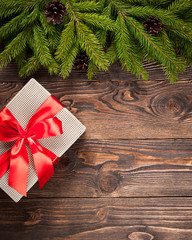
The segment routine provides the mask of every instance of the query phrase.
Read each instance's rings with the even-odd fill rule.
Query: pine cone
[[[80,70],[87,70],[88,66],[88,58],[86,54],[84,53],[82,53],[78,55],[76,59],[74,64],[74,68]]]
[[[160,31],[161,33],[162,29],[162,23],[158,20],[160,19],[156,18],[151,17],[149,18],[143,23],[143,27],[147,29],[147,33],[153,35],[153,36],[157,36]]]
[[[67,15],[67,10],[66,12],[65,4],[60,3],[59,0],[55,0],[51,2],[48,2],[45,6],[44,11],[45,15],[47,18],[47,22],[53,23],[55,26],[55,24],[59,24],[64,21],[63,15]]]

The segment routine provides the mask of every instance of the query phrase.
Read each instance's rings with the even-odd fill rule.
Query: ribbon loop
[[[59,101],[55,97],[51,95],[46,100],[37,110],[34,114],[29,121],[27,126],[25,130],[22,128],[16,119],[9,110],[8,108],[4,107],[0,113],[0,141],[10,142],[12,141],[16,141],[12,148],[0,156],[0,177],[2,177],[7,171],[9,168],[9,185],[17,191],[26,197],[27,187],[27,182],[29,165],[29,161],[27,151],[25,144],[28,144],[30,148],[33,155],[33,159],[36,171],[39,181],[40,189],[44,185],[53,174],[54,172],[53,164],[58,158],[55,154],[50,151],[39,144],[35,139],[39,139],[51,137],[56,136],[62,134],[62,122],[56,117],[53,116],[60,111],[63,107]]]

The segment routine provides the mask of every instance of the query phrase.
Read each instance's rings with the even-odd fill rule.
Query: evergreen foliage
[[[186,65],[192,66],[192,0],[99,0],[101,1],[91,0],[84,1],[78,0],[60,0],[65,6],[68,14],[64,17],[64,21],[59,25],[55,25],[48,23],[44,13],[44,8],[49,0],[7,0],[0,2],[0,42],[4,44],[4,49],[0,54],[0,69],[7,66],[13,59],[17,63],[20,77],[25,77],[29,76],[42,66],[46,67],[50,74],[58,74],[65,78],[70,74],[77,56],[80,52],[85,52],[89,59],[89,63],[87,72],[88,78],[93,78],[99,69],[106,71],[114,61],[119,60],[123,69],[134,74],[139,78],[146,80],[148,79],[148,75],[142,64],[143,60],[155,61],[162,65],[165,72],[171,82],[176,82],[178,78],[178,73],[184,71]],[[157,37],[148,34],[143,26],[146,19],[151,17],[158,18],[162,24],[162,30]]]

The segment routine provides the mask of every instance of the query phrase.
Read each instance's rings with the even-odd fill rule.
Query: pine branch
[[[36,57],[38,57],[40,61],[43,66],[47,67],[51,75],[53,73],[58,73],[58,65],[52,56],[49,47],[49,43],[42,29],[38,26],[34,26],[33,28],[34,36],[34,40],[36,47],[35,49],[34,47],[34,52]]]
[[[21,14],[17,16],[4,25],[0,28],[0,40],[4,39],[5,38],[11,34],[15,32],[18,32],[18,27],[20,23],[24,17],[25,15],[25,13],[21,13]]]
[[[113,42],[111,46],[109,48],[106,55],[107,55],[107,57],[109,60],[110,64],[112,64],[116,61],[117,57],[118,59],[117,52],[116,44]]]
[[[101,29],[96,32],[96,36],[99,40],[99,41],[102,46],[103,47],[105,48],[107,40],[108,32],[109,31],[105,29]],[[111,18],[111,4],[108,5],[108,6],[103,9],[103,15],[104,15],[109,18]],[[117,28],[116,26],[115,24],[115,28]]]
[[[44,14],[40,12],[39,16],[39,20],[41,24],[42,29],[43,27],[44,32],[47,36],[49,44],[50,50],[54,51],[57,47],[59,43],[61,31],[59,27],[48,23]]]
[[[66,0],[66,7],[68,11],[71,18],[71,22],[72,20],[75,22],[76,36],[78,40],[80,48],[84,51],[85,51],[90,60],[93,60],[96,66],[101,70],[107,70],[109,63],[107,60],[101,45],[93,32],[90,28],[89,26],[88,26],[79,19],[78,20],[79,14],[78,16],[79,12],[76,12],[72,4],[73,3],[68,0]],[[83,16],[83,15],[84,14],[80,15]]]
[[[0,5],[0,19],[9,17],[10,15],[14,15],[22,12],[23,8],[22,6],[13,6],[10,8],[4,8],[4,5],[2,8]]]
[[[26,14],[27,13],[23,12],[22,13],[11,20],[3,26],[0,29],[0,40],[10,37],[10,34],[14,33],[18,33],[19,31],[24,29],[24,28],[30,24],[35,21],[35,20],[38,16],[39,11],[37,7],[33,9],[33,10],[30,14],[26,16]]]
[[[100,43],[103,48],[105,48],[107,39],[107,34],[108,34],[106,30],[99,30],[95,33],[96,35],[96,36]]]
[[[65,77],[69,75],[78,52],[85,51],[89,59],[88,72],[87,74],[90,79],[95,75],[98,70],[107,70],[108,66],[118,58],[125,69],[147,80],[147,74],[142,65],[142,60],[146,58],[146,60],[158,61],[164,68],[171,81],[176,81],[178,72],[184,70],[185,63],[192,64],[192,0],[163,0],[159,1],[155,0],[103,0],[99,1],[89,0],[84,1],[74,0],[59,0],[65,3],[68,14],[64,18],[64,22],[57,26],[48,23],[43,11],[48,0],[7,0],[0,2],[0,41],[4,42],[6,46],[4,50],[0,55],[0,67],[6,66],[12,59],[15,59],[20,70],[20,76],[27,76],[35,71],[42,65],[48,69],[50,73],[58,73],[59,69],[62,76]],[[142,24],[143,20],[152,16],[159,18],[163,25],[163,29],[161,33],[155,37],[147,33]],[[34,56],[26,60],[27,46],[33,51]],[[110,45],[105,55],[104,49]],[[177,50],[181,57],[177,56],[175,52]],[[60,65],[57,64],[56,59]]]
[[[112,6],[114,6],[117,11],[125,11],[126,12],[129,8],[131,6],[131,2],[126,3],[120,0],[109,0],[109,2],[110,2]]]
[[[22,12],[28,13],[35,5],[33,1],[19,0],[7,0],[5,1],[0,2],[0,19],[2,18],[6,18],[12,15],[18,14]]]
[[[140,7],[136,6],[138,7],[133,7],[126,11],[126,13],[132,16],[141,17],[143,18],[146,17],[150,16],[157,17],[159,18],[161,22],[172,27],[173,28],[178,30],[179,31],[190,31],[189,26],[185,22],[180,19],[175,15],[172,14],[168,11],[162,9],[156,9],[148,6],[142,7]]]
[[[134,51],[132,51],[131,40],[130,35],[126,26],[126,24],[122,15],[120,13],[117,19],[117,25],[119,26],[120,30],[121,31],[116,32],[115,37],[117,51],[118,57],[120,60],[121,64],[127,71],[131,71],[132,73],[137,75],[138,78],[140,78],[140,75],[143,79],[147,80],[147,73],[143,68],[140,60],[138,54],[134,53]]]
[[[21,53],[26,48],[27,30],[24,31],[20,33],[6,46],[4,51],[0,53],[0,69],[7,66],[7,64],[11,62],[12,58],[13,59]]]
[[[94,61],[97,67],[101,70],[107,70],[107,68],[109,64],[102,50],[102,48],[98,40],[93,33],[85,24],[81,23],[78,20],[77,25],[77,36],[79,40],[79,43],[81,47],[86,53],[90,59]]]
[[[24,49],[19,55],[15,57],[15,61],[19,70],[27,63],[26,56],[26,49]]]
[[[0,19],[9,17],[11,15],[21,13],[23,10],[23,6],[24,2],[22,1],[3,1],[1,2],[0,3],[0,10],[1,8],[0,15]]]
[[[142,18],[150,16],[157,17],[158,17],[163,24],[165,29],[167,28],[168,30],[173,32],[180,36],[189,40],[190,42],[192,39],[192,33],[191,28],[187,22],[185,22],[181,19],[172,13],[171,13],[168,11],[159,9],[155,9],[147,6],[148,7],[133,7],[127,11],[127,14],[130,14],[131,16],[142,17]]]
[[[88,12],[99,11],[101,8],[101,4],[99,2],[91,1],[87,1],[85,2],[74,2],[73,5],[74,10],[80,12]]]
[[[41,26],[43,29],[45,34],[52,33],[50,34],[54,33],[54,26],[48,23],[46,18],[44,14],[41,12],[39,14],[39,20],[41,24]]]
[[[101,29],[96,32],[96,36],[101,44],[105,49],[107,40],[108,32],[106,29]],[[96,76],[98,69],[94,62],[91,60],[90,59],[88,66],[87,74],[89,80]],[[105,7],[105,5],[106,1],[104,0],[105,1],[100,1],[100,4],[103,9],[103,15],[104,15],[109,18],[111,17],[111,4]],[[106,53],[106,56],[110,63],[111,58],[108,57]]]
[[[41,65],[38,58],[36,56],[32,56],[26,63],[26,64],[22,66],[19,72],[19,76],[23,78],[23,77],[27,77],[29,76],[35,72],[39,69]]]
[[[130,17],[126,17],[127,23],[128,24],[130,29],[134,35],[138,40],[142,46],[154,56],[157,61],[165,67],[166,74],[167,74],[170,80],[170,81],[175,82],[175,79],[177,79],[177,72],[183,72],[185,69],[185,65],[183,61],[181,59],[177,58],[174,52],[170,51],[166,48],[165,47],[162,42],[159,41],[153,37],[149,35],[147,35],[143,29],[142,25],[137,21]]]
[[[95,77],[98,71],[98,69],[92,60],[90,60],[88,65],[87,76],[90,81],[93,77]]]
[[[105,30],[109,30],[113,31],[117,29],[116,28],[114,21],[107,17],[103,15],[95,13],[82,13],[80,14],[76,14],[77,17],[79,21],[83,21],[84,22],[92,25],[96,27],[96,28],[100,28]]]
[[[168,10],[172,12],[176,12],[180,11],[184,8],[188,7],[189,5],[191,8],[192,3],[191,0],[176,0],[174,1],[169,5]]]
[[[61,66],[60,75],[64,78],[68,77],[72,69],[74,62],[79,51],[79,49],[76,43],[75,43],[71,48],[70,50],[67,58],[63,60],[63,63],[62,61]]]
[[[59,60],[64,59],[68,57],[68,54],[71,48],[74,43],[75,39],[75,28],[74,21],[72,21],[68,23],[66,27],[61,34],[61,35],[58,47],[55,55],[56,55],[55,59],[59,61]]]
[[[178,51],[180,56],[187,62],[187,64],[192,66],[192,42],[182,38],[175,34],[171,32],[168,32],[168,35],[170,40],[175,47],[176,50]]]

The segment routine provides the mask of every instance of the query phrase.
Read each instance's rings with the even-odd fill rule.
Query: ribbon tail
[[[10,164],[10,152],[11,150],[10,149],[4,153],[0,156],[0,178],[8,171]]]
[[[39,180],[39,185],[41,189],[53,174],[54,172],[53,162],[58,158],[54,153],[53,153],[39,144],[38,142],[31,138],[29,138],[28,141],[28,143],[31,149],[33,156],[34,163],[37,175]]]
[[[12,148],[10,154],[10,161],[9,180],[9,185],[21,194],[25,196],[27,196],[27,189],[28,169],[29,162],[28,158],[28,155],[24,141],[24,139],[21,139],[16,142]]]

